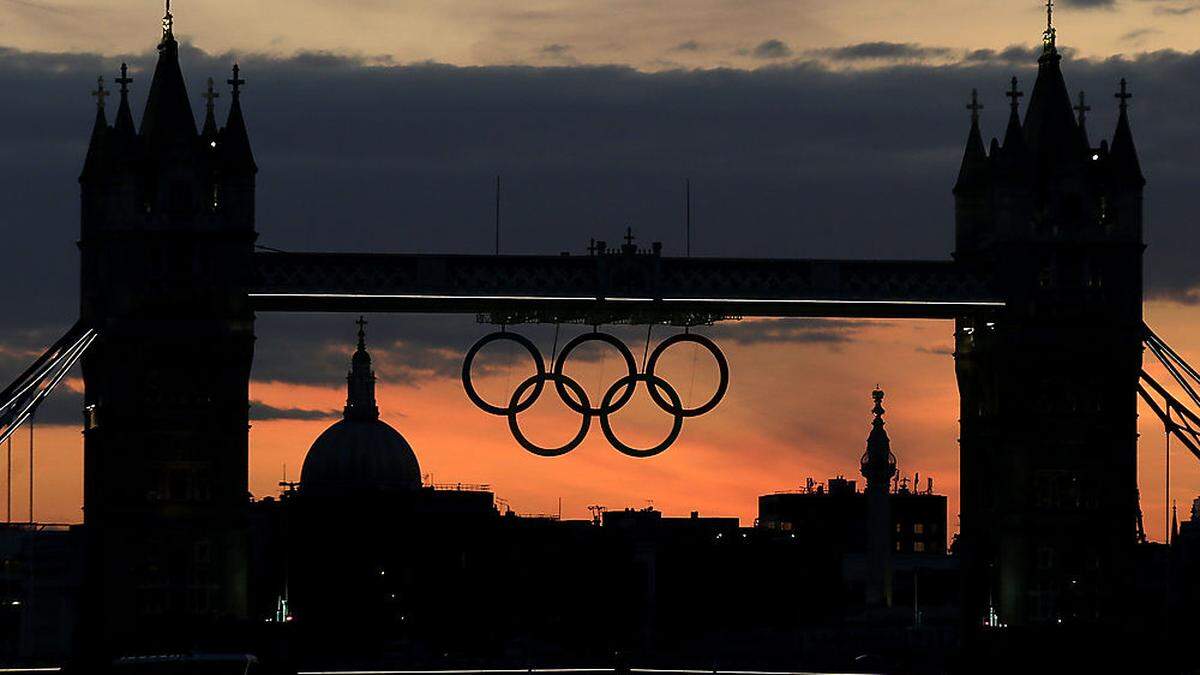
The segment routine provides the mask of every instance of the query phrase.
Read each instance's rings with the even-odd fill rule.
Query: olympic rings
[[[640,374],[628,375],[617,380],[606,393],[601,404],[600,422],[603,433],[611,445],[621,453],[637,458],[651,457],[661,453],[673,444],[680,434],[685,416],[679,412],[683,410],[679,395],[671,385],[654,374],[649,372]],[[638,449],[625,444],[617,438],[611,427],[610,414],[616,410],[609,407],[615,393],[620,387],[634,385],[639,381],[646,382],[648,388],[652,393],[660,386],[666,391],[673,405],[673,422],[671,430],[663,441],[649,449]]]
[[[669,347],[682,342],[691,342],[702,346],[712,354],[719,370],[719,380],[718,387],[709,401],[698,407],[687,409],[681,407],[677,396],[672,398],[674,405],[669,405],[658,392],[658,386],[647,380],[647,386],[650,396],[664,411],[687,418],[703,415],[715,408],[723,398],[727,390],[729,382],[729,370],[728,363],[724,355],[713,341],[703,336],[689,333],[675,335],[663,341],[655,348],[650,357],[646,369],[646,374],[653,376],[658,360]]]
[[[579,414],[602,415],[605,409],[614,412],[622,407],[632,398],[636,388],[636,382],[632,380],[627,384],[625,390],[619,399],[612,403],[612,408],[607,402],[600,408],[590,408],[585,405],[580,405],[567,396],[564,385],[565,381],[572,381],[562,375],[567,358],[574,349],[589,341],[597,341],[606,343],[614,347],[624,359],[628,374],[627,379],[638,374],[636,363],[632,354],[626,345],[613,335],[597,332],[583,334],[573,339],[565,345],[555,361],[553,368],[556,389],[566,405]]]
[[[519,427],[516,408],[522,394],[530,387],[540,388],[546,380],[552,380],[558,385],[564,385],[577,395],[584,408],[588,408],[589,401],[585,390],[573,379],[553,373],[541,376],[535,375],[528,378],[514,390],[509,408],[512,412],[507,413],[508,423],[515,440],[524,448],[533,454],[545,457],[556,457],[568,453],[582,443],[590,428],[592,414],[581,414],[581,426],[575,437],[567,443],[557,448],[543,448],[535,444],[526,437]],[[571,399],[563,395],[562,400],[566,402]],[[536,400],[535,396],[530,398]]]
[[[621,453],[638,458],[650,457],[665,451],[679,438],[685,418],[701,416],[716,407],[727,393],[729,382],[729,367],[725,356],[713,341],[703,336],[686,333],[673,336],[661,342],[649,356],[645,372],[639,373],[633,355],[625,344],[612,335],[598,332],[585,333],[569,341],[555,360],[549,372],[542,354],[530,340],[517,334],[501,331],[484,336],[468,350],[462,367],[462,381],[468,398],[484,412],[507,418],[513,438],[527,451],[543,457],[556,457],[569,453],[581,444],[589,432],[593,417],[598,417],[603,434],[611,445]],[[484,346],[499,340],[510,340],[521,346],[532,357],[536,373],[524,380],[513,392],[506,407],[486,402],[474,388],[471,375],[474,360]],[[713,357],[719,370],[719,383],[712,397],[701,406],[685,408],[676,389],[654,372],[660,358],[668,348],[682,342],[691,342],[705,348]],[[646,449],[635,448],[621,441],[613,431],[610,418],[630,401],[639,382],[644,382],[653,401],[673,418],[672,426],[666,437],[658,444]],[[521,429],[517,417],[536,403],[548,382],[552,382],[563,404],[581,416],[581,424],[575,436],[562,446],[545,448],[531,442]],[[598,406],[593,407],[585,390],[576,380],[564,374],[566,360],[574,349],[590,341],[604,342],[617,350],[625,364],[627,372],[608,388]]]
[[[530,340],[518,334],[502,331],[490,334],[481,339],[470,348],[464,360],[461,377],[468,398],[479,408],[490,414],[501,416],[521,412],[532,406],[540,395],[546,380],[545,363],[539,350]],[[531,356],[534,362],[538,379],[530,396],[524,403],[510,401],[510,407],[505,408],[488,403],[476,392],[471,379],[471,369],[475,358],[481,349],[492,342],[500,340],[510,340],[522,346]]]

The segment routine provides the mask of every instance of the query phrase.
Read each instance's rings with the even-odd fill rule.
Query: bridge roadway
[[[595,323],[664,321],[685,324],[740,317],[810,317],[946,318],[997,311],[1005,306],[988,273],[953,261],[875,261],[666,257],[653,253],[612,252],[577,256],[388,254],[255,252],[255,278],[249,294],[253,309],[265,312],[358,312],[473,313],[505,318],[504,322],[553,321]]]

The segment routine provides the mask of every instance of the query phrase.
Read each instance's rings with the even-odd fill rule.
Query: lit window
[[[914,551],[919,553],[925,551],[925,546],[924,542],[918,541],[914,543]]]
[[[924,523],[915,523],[913,526],[913,532],[916,534],[924,534]]]

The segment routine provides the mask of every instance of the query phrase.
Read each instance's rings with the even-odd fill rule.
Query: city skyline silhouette
[[[1193,64],[1182,51],[1104,60],[1075,55],[1049,2],[1038,47],[968,52],[883,42],[797,51],[777,38],[736,54],[772,63],[759,69],[639,69],[580,65],[463,67],[322,54],[209,56],[186,41],[168,1],[155,66],[121,57],[117,74],[94,78],[91,138],[82,157],[79,255],[68,254],[58,225],[19,232],[45,255],[14,260],[13,273],[33,261],[43,302],[0,323],[14,376],[63,330],[57,300],[75,293],[56,271],[78,265],[80,320],[7,390],[10,456],[8,520],[69,523],[81,554],[77,663],[186,644],[228,645],[237,624],[267,610],[287,624],[294,570],[299,637],[323,625],[368,650],[404,644],[410,659],[484,658],[524,641],[577,654],[667,654],[706,632],[754,630],[685,611],[698,594],[670,595],[690,575],[670,565],[686,549],[734,578],[790,558],[770,547],[822,541],[802,565],[810,580],[840,578],[844,593],[801,612],[808,631],[825,611],[876,631],[905,622],[940,645],[929,661],[887,657],[909,669],[1078,638],[1083,627],[1126,636],[1142,615],[1169,624],[1191,590],[1193,522],[1176,511],[1200,492],[1199,440],[1188,334],[1195,285],[1185,250],[1189,170],[1178,162],[1188,131],[1150,100]],[[640,613],[627,632],[590,644],[515,619],[513,634],[450,624],[412,575],[496,594],[480,574],[493,554],[518,570],[539,551],[610,558],[634,583],[632,596],[608,595],[612,620]],[[852,512],[848,544],[826,530],[791,541],[809,515],[763,516],[768,495],[796,490]],[[76,69],[114,59],[37,53],[24,56],[15,76],[61,87]],[[53,145],[7,213],[26,221],[63,166]],[[730,612],[782,619],[759,592],[720,600]],[[872,94],[892,94],[889,125],[872,124],[858,106]],[[900,91],[934,72],[942,89],[969,83],[969,96]],[[522,350],[475,352],[491,339],[522,344],[539,362],[533,378]],[[556,613],[542,585],[507,589]],[[899,497],[944,494],[939,517]],[[397,524],[398,541],[378,540],[364,516]],[[582,349],[564,374],[565,351],[592,337],[618,350]],[[901,645],[870,631],[853,635],[882,654]],[[283,660],[341,658],[312,643]],[[358,345],[347,375],[347,324],[359,314]],[[720,538],[746,539],[747,552],[732,563]],[[832,647],[809,663],[833,664],[857,647]],[[349,585],[343,595],[319,586],[323,568]],[[364,577],[404,569],[391,591]],[[409,560],[401,542],[409,535],[431,542]],[[460,521],[476,544],[440,539]],[[352,104],[358,88],[383,92],[376,105]],[[924,620],[918,578],[939,607]],[[779,145],[790,111],[805,123]],[[518,514],[554,514],[543,531]],[[735,120],[744,136],[709,134]],[[341,545],[318,543],[345,522]],[[822,114],[821,97],[847,106]],[[43,409],[38,397],[63,383]],[[662,347],[684,341],[659,363]]]

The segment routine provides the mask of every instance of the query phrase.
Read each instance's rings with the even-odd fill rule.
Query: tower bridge
[[[81,324],[4,393],[0,415],[10,433],[62,371],[82,355],[85,396],[84,518],[88,549],[86,627],[93,649],[187,643],[188,629],[213,619],[246,620],[248,392],[256,312],[349,312],[483,313],[503,323],[534,321],[693,323],[747,316],[816,316],[954,319],[960,401],[964,625],[1035,626],[1058,621],[1115,626],[1124,621],[1137,519],[1137,397],[1160,393],[1165,417],[1189,407],[1156,387],[1143,388],[1142,176],[1129,122],[1129,91],[1121,84],[1119,116],[1112,140],[1093,145],[1066,89],[1052,26],[1048,31],[1023,119],[1015,80],[1005,137],[985,145],[973,99],[966,149],[954,189],[956,249],[945,261],[859,261],[665,257],[658,248],[592,246],[587,255],[505,256],[261,252],[255,249],[255,162],[240,101],[245,80],[234,66],[228,119],[217,124],[210,90],[203,126],[194,123],[169,12],[140,128],[135,126],[128,98],[130,79],[123,68],[118,112],[109,125],[103,87],[98,88],[96,122],[81,177]],[[202,489],[203,499],[171,504],[149,497],[180,472]],[[1049,500],[1062,478],[1074,493],[1073,500]]]

